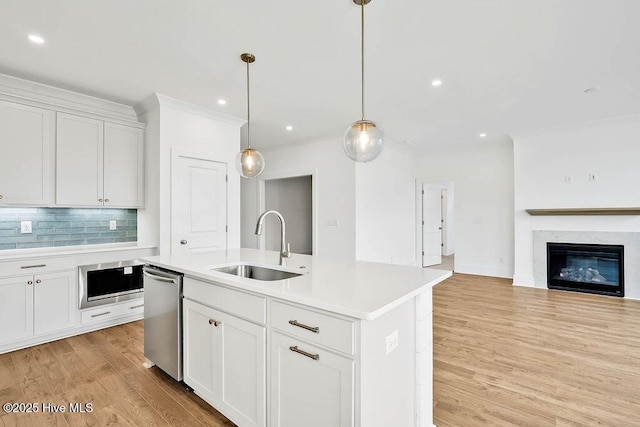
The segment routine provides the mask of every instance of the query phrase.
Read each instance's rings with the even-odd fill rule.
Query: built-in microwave
[[[136,260],[126,261],[79,266],[79,284],[80,308],[87,308],[107,304],[125,301],[139,298],[143,298],[143,282],[142,269],[143,263]]]

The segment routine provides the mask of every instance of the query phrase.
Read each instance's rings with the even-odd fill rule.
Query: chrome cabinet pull
[[[104,202],[108,203],[110,201],[107,197],[107,199],[104,199]]]
[[[98,200],[101,204],[103,201],[103,199],[98,199]]]
[[[209,319],[209,324],[211,325],[215,325],[213,326],[217,327],[222,323],[214,319]]]
[[[187,240],[183,240],[185,239],[181,240],[180,239],[180,244],[182,245],[186,245],[188,243]]]
[[[33,265],[21,266],[21,269],[25,269],[36,268],[46,267],[46,264],[36,264],[38,265]]]
[[[4,199],[3,198],[2,194],[1,196],[0,194],[0,200]]]
[[[144,304],[139,304],[141,305],[138,305],[130,307],[130,309],[134,309],[139,308],[144,306]]]
[[[30,280],[26,283],[29,285],[32,285],[33,283],[34,282]]]
[[[105,312],[92,315],[90,316],[93,318],[106,315],[110,314],[110,311]]]
[[[302,328],[306,330],[308,330],[314,333],[319,333],[319,327],[314,327],[299,323],[297,320],[290,320],[288,323],[294,326]]]
[[[301,350],[296,346],[291,346],[288,348],[292,351],[300,354],[310,358],[314,360],[319,360],[319,355],[317,354],[308,353],[308,352]]]
[[[40,284],[41,282],[40,278],[39,280],[38,278],[35,282],[36,284]]]

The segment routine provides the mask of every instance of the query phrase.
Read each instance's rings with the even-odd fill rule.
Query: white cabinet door
[[[4,101],[0,101],[0,144],[2,148],[0,158],[0,206],[11,204],[40,205],[47,205],[50,201],[51,170],[50,166],[51,162],[50,150],[52,138],[52,120],[53,112],[47,110]]]
[[[266,425],[266,328],[222,312],[215,314],[218,327],[214,326],[215,332],[220,344],[217,346],[214,364],[220,383],[216,388],[217,392],[214,405],[235,423],[243,427],[257,427]]]
[[[214,397],[214,343],[213,326],[210,322],[215,318],[215,310],[183,298],[183,358],[184,364],[183,368],[184,382],[191,387],[201,397],[211,403]]]
[[[349,427],[354,425],[354,361],[298,340],[276,332],[271,333],[271,375],[270,418],[272,427]]]
[[[174,154],[172,158],[171,231],[171,248],[172,254],[178,254],[201,253],[226,249],[227,245],[226,225],[227,221],[227,197],[226,164],[209,160]]]
[[[3,343],[31,336],[33,333],[33,277],[32,275],[4,279],[0,279],[0,343]]]
[[[56,176],[56,204],[70,206],[103,206],[103,121],[61,113],[57,113]]]
[[[266,425],[266,328],[191,301],[184,298],[183,305],[184,356],[184,382],[194,389],[196,393],[235,423],[241,427]]]
[[[141,129],[105,122],[104,129],[104,206],[109,207],[135,207],[144,205],[144,131]]]
[[[71,270],[54,273],[41,274],[34,276],[34,295],[33,299],[34,313],[34,334],[41,334],[51,332],[70,327],[74,325],[75,311],[75,300],[76,290],[75,271]]]

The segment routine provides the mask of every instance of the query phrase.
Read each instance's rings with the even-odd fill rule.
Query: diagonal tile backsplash
[[[75,208],[0,208],[0,250],[82,245],[137,241],[137,209],[97,209]],[[21,221],[32,221],[32,234],[21,234]],[[110,230],[110,220],[116,220],[116,230]]]

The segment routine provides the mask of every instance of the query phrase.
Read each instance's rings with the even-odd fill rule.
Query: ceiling
[[[0,1],[0,72],[132,105],[156,92],[242,118],[246,117],[246,66],[238,56],[249,51],[258,58],[251,68],[252,145],[259,148],[335,137],[339,141],[348,124],[360,118],[360,9],[350,0],[46,0],[4,0]],[[638,54],[640,2],[633,0],[373,0],[366,8],[366,117],[383,125],[388,139],[419,151],[482,143],[478,133],[487,132],[486,141],[533,130],[640,112],[640,58]],[[28,34],[40,34],[47,42],[38,47],[27,40]],[[442,79],[441,87],[432,87],[432,79]],[[594,86],[602,89],[587,94],[583,91]],[[224,107],[217,104],[220,97],[228,101]]]

